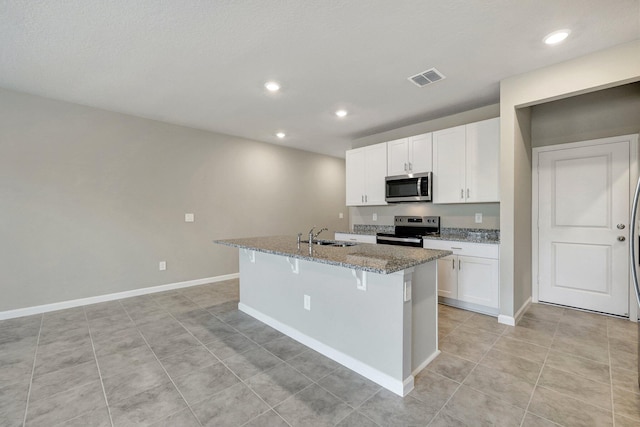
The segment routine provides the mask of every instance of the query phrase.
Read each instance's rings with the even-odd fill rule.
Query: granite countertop
[[[297,238],[293,236],[274,236],[270,237],[241,238],[237,239],[214,240],[214,243],[261,252],[349,268],[383,274],[390,274],[453,254],[451,251],[417,248],[389,245],[380,245],[360,243],[354,246],[342,247],[336,247],[313,245],[311,255],[309,251],[309,245],[304,243],[297,247]]]
[[[336,231],[335,233],[349,234],[358,235],[371,235],[375,236],[377,233],[376,231],[372,230],[356,230],[352,231]]]
[[[425,239],[454,241],[491,244],[500,244],[500,231],[495,229],[450,228],[446,228],[442,227],[440,236],[424,236]],[[375,235],[379,232],[388,233],[395,233],[395,226],[389,226],[354,224],[354,231],[338,231],[341,233],[361,235]]]
[[[442,229],[440,236],[424,236],[424,239],[429,240],[441,240],[465,242],[491,244],[500,244],[499,230],[462,229]]]

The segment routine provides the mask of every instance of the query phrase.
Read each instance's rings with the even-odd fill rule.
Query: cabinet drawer
[[[351,241],[355,242],[364,243],[376,244],[376,236],[374,235],[352,234],[350,233],[335,233],[334,239],[340,241]]]
[[[495,244],[490,244],[454,241],[424,239],[424,248],[444,250],[451,250],[456,255],[461,255],[472,256],[495,259],[499,259],[499,245]]]

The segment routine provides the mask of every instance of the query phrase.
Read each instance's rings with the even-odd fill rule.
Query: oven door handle
[[[417,179],[417,195],[418,197],[422,196],[421,191],[421,187],[422,177],[421,177]]]
[[[404,242],[409,243],[421,243],[422,239],[410,237],[399,237],[381,236],[377,236],[377,239],[380,241]]]

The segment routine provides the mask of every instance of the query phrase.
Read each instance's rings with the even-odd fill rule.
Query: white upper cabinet
[[[432,133],[427,133],[410,137],[387,142],[387,168],[389,176],[403,175],[411,173],[420,173],[432,171]]]
[[[387,143],[381,143],[373,145],[346,151],[346,206],[353,206],[376,205],[386,205],[385,198],[385,178],[387,175]]]
[[[464,203],[499,202],[499,161],[500,153],[499,118],[496,118],[438,131],[433,133],[433,185],[433,203]]]
[[[442,130],[433,133],[433,158],[434,162],[433,187],[433,203],[460,203],[464,202],[465,174],[465,158],[466,134],[465,125]]]
[[[499,118],[495,118],[466,125],[466,184],[469,192],[466,196],[466,202],[499,202],[500,141],[500,131]]]

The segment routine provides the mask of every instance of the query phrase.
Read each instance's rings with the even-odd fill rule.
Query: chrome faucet
[[[322,231],[326,231],[328,230],[327,228],[323,228],[321,229],[314,235],[313,231],[314,233],[315,225],[309,232],[309,238],[308,238],[310,247],[313,243],[313,240],[319,236]]]

